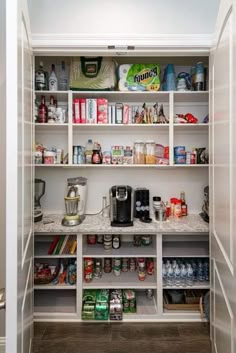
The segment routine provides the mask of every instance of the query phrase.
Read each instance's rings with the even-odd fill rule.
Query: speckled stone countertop
[[[61,222],[63,215],[55,215],[49,214],[44,216],[43,221],[34,224],[34,233],[79,233],[92,234],[103,233],[122,234],[133,233],[137,234],[163,233],[171,233],[175,232],[194,233],[198,232],[203,233],[209,232],[209,225],[197,214],[191,215],[177,219],[178,218],[171,217],[168,221],[162,222],[157,222],[153,221],[150,223],[144,223],[138,220],[134,220],[134,226],[130,227],[110,227],[110,218],[104,218],[100,215],[94,216],[86,216],[85,220],[80,225],[73,227],[67,227],[62,225]],[[44,219],[46,221],[50,220],[53,223],[43,224]]]

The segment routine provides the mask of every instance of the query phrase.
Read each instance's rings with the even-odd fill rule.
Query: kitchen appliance
[[[42,220],[43,216],[42,207],[41,208],[40,200],[45,193],[45,189],[46,183],[44,180],[40,179],[35,179],[34,196],[34,222],[38,222]]]
[[[134,197],[134,193],[133,189],[129,186],[123,185],[118,185],[110,188],[110,196],[111,218],[111,226],[124,227],[133,226],[133,213]]]
[[[207,221],[205,222],[209,223],[209,186],[206,186],[204,189],[204,200],[202,208],[202,212],[200,214],[204,221]]]
[[[136,188],[134,194],[134,216],[135,218],[144,219],[149,219],[150,214],[149,209],[149,190],[146,188]]]
[[[87,179],[82,177],[78,177],[74,178],[67,178],[67,193],[64,199],[65,201],[66,214],[61,223],[65,226],[74,226],[80,224],[85,218],[86,199],[87,195]]]

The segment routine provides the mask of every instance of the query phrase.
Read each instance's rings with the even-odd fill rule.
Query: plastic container
[[[134,144],[134,164],[145,164],[145,148],[144,142],[140,141],[136,141]]]
[[[93,144],[92,139],[88,139],[88,142],[86,143],[85,150],[85,163],[88,164],[92,164],[92,160],[93,148]]]
[[[175,156],[185,156],[185,146],[178,146],[174,147],[174,152]]]
[[[44,164],[54,164],[55,158],[55,152],[49,151],[45,151],[44,154]]]
[[[156,145],[154,141],[147,141],[145,144],[145,153],[146,151],[145,158],[145,163],[148,164],[156,164],[156,160],[155,151]]]

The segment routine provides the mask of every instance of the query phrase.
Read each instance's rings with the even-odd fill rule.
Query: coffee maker
[[[134,194],[133,190],[130,186],[122,185],[118,185],[110,188],[110,198],[111,220],[111,226],[122,227],[134,226],[133,225],[133,212],[134,198]]]

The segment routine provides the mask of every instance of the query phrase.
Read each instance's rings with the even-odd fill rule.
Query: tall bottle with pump
[[[49,78],[49,91],[57,91],[58,89],[58,81],[55,70],[55,66],[56,65],[52,64],[51,72]]]

